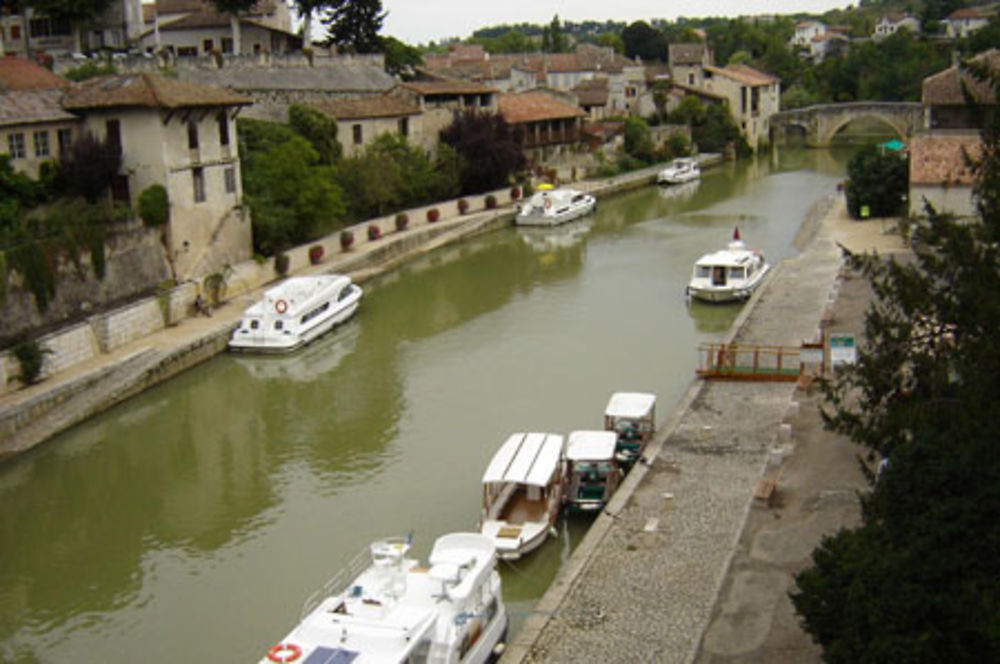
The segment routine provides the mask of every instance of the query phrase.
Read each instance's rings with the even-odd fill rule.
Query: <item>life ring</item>
[[[546,210],[551,209],[552,205],[552,203],[551,199],[547,198],[546,198],[544,202],[544,206]]]
[[[295,644],[289,643],[279,643],[270,648],[267,653],[267,657],[271,662],[284,663],[292,662],[300,657],[302,652],[300,647]]]
[[[275,309],[277,313],[282,314],[287,311],[288,305],[286,301],[282,299],[278,299],[275,303]]]

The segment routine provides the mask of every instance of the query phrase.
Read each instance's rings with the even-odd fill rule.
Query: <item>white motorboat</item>
[[[622,475],[616,455],[618,436],[614,431],[572,431],[567,438],[566,460],[567,464],[565,499],[567,507],[572,511],[585,512],[601,510],[611,498],[618,487]]]
[[[525,226],[554,226],[576,219],[592,212],[596,207],[596,199],[593,195],[573,189],[555,189],[548,185],[539,185],[539,190],[524,204],[516,216],[515,224]]]
[[[692,181],[700,178],[700,168],[697,159],[690,157],[677,158],[673,160],[670,165],[660,171],[657,177],[657,182],[661,184],[678,184]]]
[[[493,457],[483,477],[483,502],[481,518],[481,533],[493,540],[500,559],[515,560],[540,546],[549,534],[555,532],[555,527],[562,501],[563,475],[563,436],[547,433],[517,433],[510,436]]]
[[[630,468],[643,453],[648,442],[655,432],[655,408],[656,398],[654,394],[635,392],[616,392],[611,396],[605,410],[604,419],[604,429],[617,433],[617,444],[616,449],[617,457],[625,469]]]
[[[741,238],[738,227],[734,229],[733,238],[726,249],[703,255],[695,264],[692,278],[686,289],[686,294],[690,297],[710,302],[722,302],[747,300],[762,283],[770,268],[760,251],[747,249]]]
[[[294,662],[305,664],[431,663],[452,664],[478,664],[494,659],[503,650],[509,620],[502,599],[494,545],[490,539],[475,533],[453,533],[437,538],[426,567],[405,556],[410,547],[409,538],[389,538],[375,542],[306,602],[300,623],[282,641],[270,648],[259,664]]]
[[[307,343],[349,318],[357,310],[363,290],[344,275],[315,275],[289,278],[277,286],[266,291],[262,299],[247,309],[229,341],[229,349],[261,352],[289,352]]]

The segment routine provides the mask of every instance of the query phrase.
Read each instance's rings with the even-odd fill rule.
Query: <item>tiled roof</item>
[[[916,136],[910,140],[910,183],[918,185],[929,185],[952,184],[969,185],[974,182],[974,175],[965,162],[965,153],[976,159],[981,153],[981,140],[978,134],[962,134],[960,135],[932,135]]]
[[[520,93],[500,95],[498,103],[500,113],[509,124],[519,124],[549,120],[583,117],[587,114],[577,107],[558,100],[552,96],[543,92],[533,91]]]
[[[728,65],[723,68],[712,66],[706,66],[705,69],[715,74],[721,75],[744,84],[754,86],[768,85],[779,82],[779,79],[767,73],[761,72],[746,65]]]
[[[490,60],[448,62],[444,60],[432,60],[424,55],[425,63],[423,70],[455,79],[460,79],[468,81],[484,81],[509,79],[511,75],[511,67],[509,63]]]
[[[922,103],[927,106],[944,105],[966,105],[965,91],[970,93],[974,101],[996,103],[997,98],[989,82],[979,80],[965,70],[961,71],[957,65],[924,79],[922,85]],[[1000,50],[994,49],[973,57],[972,61],[981,63],[985,60],[992,71],[1000,71]]]
[[[326,114],[338,120],[398,117],[420,114],[420,109],[402,98],[394,95],[380,95],[380,96],[351,99],[335,99],[312,103],[314,107]]]
[[[253,102],[248,98],[220,88],[181,81],[152,74],[135,74],[99,77],[76,84],[65,91],[62,104],[68,109],[135,107],[158,108],[175,108],[209,106],[248,105]]]
[[[702,63],[706,52],[706,48],[705,44],[699,43],[681,43],[679,44],[670,44],[668,48],[669,61],[671,65],[689,65]]]
[[[156,0],[155,5],[155,11],[161,15],[166,14],[187,13],[209,11],[215,10],[206,0]],[[252,7],[250,13],[258,15],[272,13],[274,10],[273,0],[261,0]]]
[[[495,88],[478,83],[459,80],[436,80],[432,81],[415,81],[403,84],[403,87],[423,95],[487,94],[498,92]]]
[[[319,68],[286,68],[278,75],[266,69],[250,68],[231,68],[226,70],[226,87],[248,94],[261,91],[284,90],[305,90],[343,94],[368,94],[384,92],[396,86],[398,82],[380,67],[368,64],[357,63],[349,65]],[[218,74],[215,69],[179,69],[179,75],[183,80],[206,85],[217,85]]]
[[[0,91],[11,90],[45,90],[62,88],[70,85],[68,81],[56,75],[47,69],[27,59],[11,56],[0,57]]]
[[[962,8],[955,11],[948,15],[948,17],[944,20],[980,19],[985,19],[986,17],[974,8]]]
[[[20,125],[64,121],[75,121],[78,117],[63,109],[60,104],[60,98],[63,93],[59,90],[20,90],[0,93],[0,126]]]
[[[581,81],[572,91],[576,96],[580,106],[585,107],[606,105],[609,97],[609,83],[607,78],[602,77]]]

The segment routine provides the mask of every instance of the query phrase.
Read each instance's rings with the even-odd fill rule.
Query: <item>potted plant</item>
[[[515,185],[511,188],[510,192],[510,196],[513,201],[519,200],[521,196],[521,188]]]
[[[409,221],[408,215],[405,213],[398,213],[395,218],[395,227],[397,231],[403,231],[407,229]]]
[[[285,252],[280,252],[275,257],[275,269],[279,276],[283,276],[287,274],[290,267],[290,257]]]
[[[321,262],[324,256],[325,251],[322,245],[317,244],[310,247],[308,253],[309,260],[312,265],[315,265]]]
[[[469,204],[467,200],[463,198],[460,198],[457,203],[458,212],[462,215],[466,214],[469,208]]]
[[[431,223],[438,221],[440,214],[438,208],[432,208],[427,211],[426,215],[427,217],[427,221]]]
[[[495,196],[490,194],[485,197],[485,208],[489,210],[495,209],[497,205],[497,200]]]
[[[380,227],[374,224],[370,224],[367,228],[367,236],[369,241],[377,240],[381,238],[381,232]]]
[[[340,245],[343,251],[348,251],[353,244],[354,240],[354,235],[352,231],[346,229],[341,231],[339,238],[340,240]]]

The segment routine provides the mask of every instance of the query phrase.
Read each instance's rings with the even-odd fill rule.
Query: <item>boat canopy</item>
[[[266,291],[263,298],[248,309],[245,315],[255,315],[268,314],[272,312],[283,313],[287,311],[288,317],[294,317],[302,310],[312,306],[318,301],[339,291],[350,283],[349,277],[342,275],[326,275],[290,277],[280,284]],[[283,301],[284,304],[278,312],[278,301]]]
[[[558,466],[562,455],[563,437],[557,434],[533,432],[535,433],[517,433],[510,436],[493,457],[483,476],[482,483],[518,483],[543,487],[547,485]]]
[[[696,263],[697,266],[715,267],[715,266],[736,267],[744,266],[752,261],[754,254],[752,251],[743,249],[735,250],[723,250],[704,255]]]
[[[655,405],[656,398],[654,394],[644,393],[619,392],[613,394],[607,406],[605,413],[608,417],[636,419],[649,416]]]
[[[614,459],[618,435],[612,431],[574,431],[568,435],[566,458],[571,461],[595,461]]]

